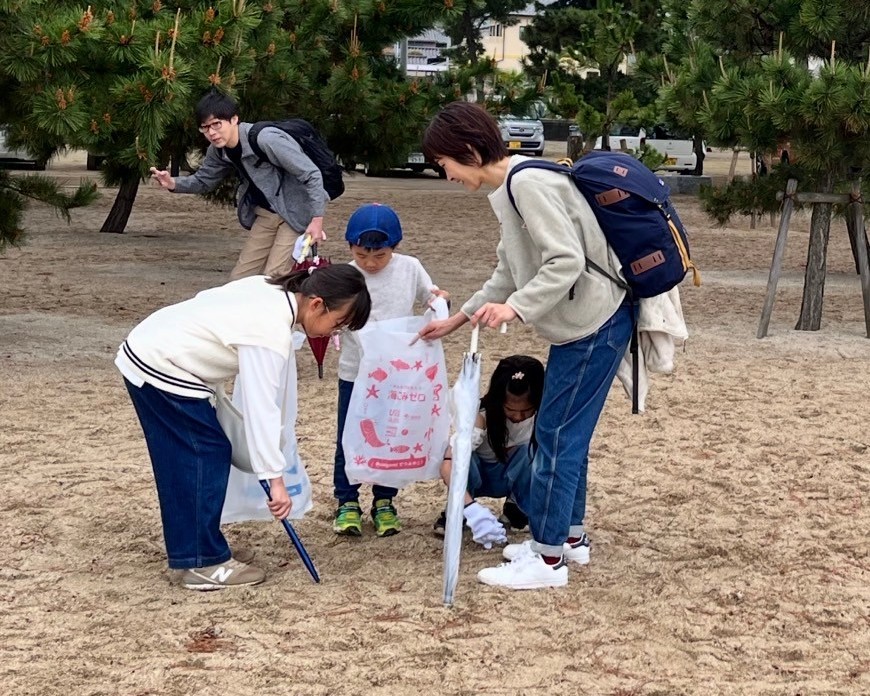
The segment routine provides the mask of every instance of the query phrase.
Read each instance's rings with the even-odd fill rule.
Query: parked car
[[[644,128],[622,124],[614,124],[611,128],[609,135],[609,146],[611,150],[618,151],[622,149],[622,141],[625,141],[625,149],[629,152],[634,153],[639,152],[640,148],[646,141],[646,132]],[[595,142],[594,149],[599,150],[603,148],[603,140],[600,136]]]
[[[656,125],[651,132],[651,137],[646,137],[646,145],[660,152],[665,156],[665,160],[660,169],[685,173],[690,173],[695,171],[697,163],[697,156],[695,152],[693,139],[690,135],[669,129],[662,125]]]
[[[643,145],[656,150],[664,156],[665,160],[659,169],[684,173],[689,173],[695,171],[697,160],[693,140],[691,136],[672,130],[661,124],[654,126],[649,132],[643,127],[615,124],[611,130],[609,140],[611,150],[620,150],[622,141],[625,141],[626,149],[632,153],[638,153]],[[602,139],[598,138],[595,145],[595,149],[602,149]]]
[[[100,170],[105,159],[105,155],[95,153],[88,151],[86,161],[86,169],[89,171],[95,171]]]
[[[422,152],[410,152],[404,162],[399,162],[388,169],[409,169],[416,173],[421,173],[427,169],[430,169],[437,173],[440,178],[446,178],[446,173],[440,166],[432,162],[427,162]],[[373,167],[368,163],[364,163],[364,172],[365,176],[378,176],[384,173],[385,169],[377,169]]]
[[[46,166],[46,161],[35,158],[24,150],[8,147],[6,143],[6,135],[4,131],[0,130],[0,168],[13,169],[22,169],[45,170]]]
[[[545,145],[544,128],[543,123],[537,119],[518,117],[510,115],[499,118],[499,126],[503,141],[511,154],[531,154],[539,157],[543,155]]]

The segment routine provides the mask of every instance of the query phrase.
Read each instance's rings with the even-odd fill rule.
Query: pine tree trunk
[[[121,182],[115,201],[100,231],[119,234],[124,232],[138,191],[140,180],[138,173],[134,173]]]
[[[471,7],[466,7],[464,14],[464,23],[465,39],[467,50],[469,63],[473,67],[477,66],[479,59],[477,48],[480,41],[480,31],[475,27],[474,22],[471,16]]]
[[[183,148],[175,147],[170,159],[170,175],[174,178],[179,176],[181,166],[184,156]]]
[[[795,329],[816,331],[820,330],[826,269],[826,258],[830,229],[832,204],[818,203],[813,207],[801,311]],[[830,193],[833,188],[832,176],[828,173],[822,193]]]

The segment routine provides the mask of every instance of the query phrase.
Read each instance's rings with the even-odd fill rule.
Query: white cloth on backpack
[[[675,351],[677,340],[682,344],[688,339],[688,331],[684,320],[678,286],[665,293],[654,297],[641,299],[639,303],[638,329],[639,335],[638,407],[640,412],[645,411],[645,401],[649,388],[649,373],[659,373],[668,374],[673,371]],[[632,372],[632,358],[629,347],[625,353],[616,374],[630,399],[633,383]]]

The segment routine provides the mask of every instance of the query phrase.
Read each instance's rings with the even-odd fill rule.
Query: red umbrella
[[[324,267],[330,265],[330,259],[320,257],[317,252],[317,243],[309,244],[310,236],[303,247],[303,258],[295,263],[293,270],[300,270]],[[325,354],[330,342],[330,336],[320,337],[314,337],[308,336],[308,342],[317,362],[319,379],[323,379],[323,362]]]

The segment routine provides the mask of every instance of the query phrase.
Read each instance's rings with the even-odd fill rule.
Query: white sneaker
[[[518,590],[565,586],[568,581],[568,569],[564,558],[553,566],[547,564],[539,554],[533,553],[527,546],[527,552],[518,554],[511,562],[501,564],[497,567],[481,569],[478,574],[478,581],[484,584]]]
[[[588,535],[584,534],[579,541],[571,544],[566,541],[563,545],[563,556],[565,560],[574,562],[581,565],[585,565],[589,563],[590,559],[590,543]],[[502,556],[507,560],[510,561],[517,557],[526,548],[531,552],[530,545],[532,541],[526,541],[520,544],[510,544],[504,547]]]

